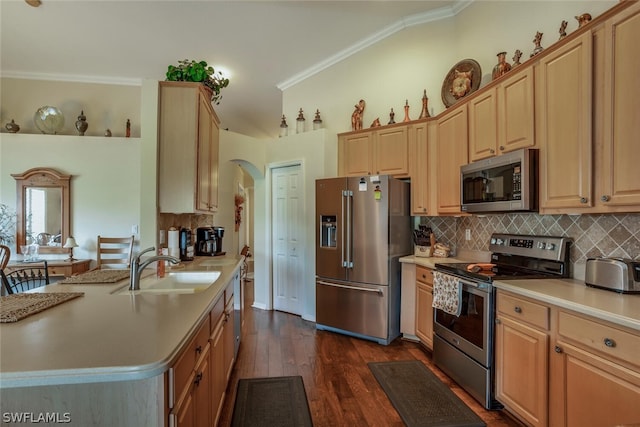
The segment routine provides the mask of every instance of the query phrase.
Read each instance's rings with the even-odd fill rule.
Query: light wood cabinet
[[[211,105],[209,89],[198,83],[176,82],[160,82],[159,110],[158,200],[160,212],[167,213],[208,213],[217,211],[218,175],[219,121]]]
[[[60,276],[68,277],[86,272],[90,269],[91,259],[79,259],[81,260],[74,259],[73,261],[61,260],[47,260],[47,266],[49,277]],[[34,263],[16,262],[10,262],[4,270],[8,273],[18,268],[33,267]]]
[[[578,208],[592,205],[592,66],[592,36],[590,32],[586,32],[541,59],[535,66],[535,75],[536,137],[540,146],[540,204],[541,210],[553,208]]]
[[[507,409],[532,426],[548,426],[548,381],[549,373],[547,360],[549,348],[549,308],[540,304],[504,293],[499,291],[496,300],[495,359],[496,369],[496,397]]]
[[[223,296],[216,304],[211,312],[212,331],[210,338],[211,348],[210,357],[210,361],[212,373],[211,378],[211,403],[210,407],[212,424],[216,426],[219,419],[226,394],[227,385],[230,378],[235,358],[234,312],[233,301],[233,282],[230,282],[225,291]]]
[[[430,204],[430,185],[431,181],[430,176],[432,169],[429,165],[430,160],[429,151],[428,126],[428,121],[413,124],[408,128],[409,135],[411,158],[411,162],[410,166],[411,174],[411,199],[412,213],[415,215],[425,215],[435,213]]]
[[[463,104],[452,109],[437,120],[437,140],[436,144],[437,166],[437,192],[438,214],[460,214],[460,167],[468,163],[468,144],[467,105]]]
[[[640,335],[635,331],[628,331],[605,323],[596,319],[561,310],[558,315],[558,332],[559,338],[551,357],[559,359],[558,370],[552,378],[559,399],[566,404],[551,422],[552,425],[580,426],[589,425],[628,425],[636,423],[640,420],[640,369]]]
[[[532,67],[522,67],[522,70],[515,71],[502,78],[500,84],[473,98],[468,102],[469,110],[469,160],[474,161],[490,157],[518,149],[535,146],[534,131],[534,80]]]
[[[196,335],[188,344],[177,361],[169,371],[169,417],[174,420],[177,426],[206,426],[210,425],[209,401],[210,397],[210,381],[209,356],[210,346],[208,341],[210,328],[209,317],[201,324]]]
[[[432,350],[433,348],[433,309],[432,305],[433,301],[433,271],[425,267],[416,265],[416,335],[420,340],[423,345]]]
[[[496,399],[505,405],[506,409],[528,425],[537,426],[547,426],[624,425],[636,423],[640,418],[640,362],[640,332],[529,298],[498,290],[496,300],[495,356],[496,376]]]
[[[340,176],[392,175],[398,177],[405,177],[409,175],[409,144],[407,126],[399,123],[399,125],[389,126],[338,135],[339,151],[339,157],[338,162]]]

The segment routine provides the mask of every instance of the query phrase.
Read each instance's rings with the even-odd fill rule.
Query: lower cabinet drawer
[[[68,277],[72,275],[72,268],[70,267],[53,267],[49,266],[48,268],[48,272],[50,276],[63,276]]]
[[[636,365],[640,367],[640,335],[636,335],[586,318],[580,317],[560,310],[558,317],[558,329],[559,335],[579,345]]]
[[[549,329],[550,309],[543,305],[507,294],[498,291],[496,303],[496,308],[499,313],[517,320],[545,330]]]
[[[431,285],[433,285],[433,271],[429,268],[417,265],[416,266],[416,280],[423,283]]]

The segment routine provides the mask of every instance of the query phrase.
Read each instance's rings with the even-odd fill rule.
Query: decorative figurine
[[[498,60],[498,64],[493,68],[492,77],[493,80],[505,74],[511,70],[511,65],[505,60],[506,52],[501,52],[497,54]]]
[[[422,99],[422,109],[419,118],[420,119],[431,117],[430,116],[428,109],[428,98],[426,94],[426,89],[424,89],[424,91]]]
[[[370,127],[372,128],[375,127],[380,127],[381,125],[380,120],[379,122],[379,118],[376,118],[372,123]]]
[[[512,67],[514,67],[522,64],[520,62],[521,55],[522,57],[522,53],[519,49],[514,52],[513,61],[514,61]]]
[[[591,21],[592,17],[589,13],[585,13],[574,17],[579,23],[579,28],[583,27],[585,25]]]
[[[304,109],[300,108],[298,116],[296,119],[296,133],[303,133],[305,129],[305,119],[303,114],[303,110]]]
[[[561,25],[559,31],[560,37],[559,35],[559,40],[562,40],[567,34],[566,35],[566,30],[568,23],[567,21],[563,20],[561,23]]]
[[[394,119],[395,115],[395,111],[394,113],[393,108],[391,108],[389,115],[389,120],[388,124],[394,124],[396,123]]]
[[[454,76],[450,90],[450,94],[451,93],[455,99],[459,99],[463,97],[470,92],[472,83],[473,73],[472,69],[462,72],[456,69],[454,72]]]
[[[111,137],[112,135],[112,131],[111,133],[110,129],[106,129],[105,133],[104,134],[105,137]]]
[[[86,120],[86,116],[84,114],[83,110],[81,110],[81,114],[77,117],[77,121],[75,122],[75,126],[80,136],[84,136],[86,131],[88,127],[88,124]]]
[[[408,101],[407,99],[405,103],[404,110],[405,114],[403,122],[407,122],[410,121],[409,114],[409,106]]]
[[[127,119],[126,126],[126,131],[125,135],[128,139],[130,137],[131,133],[131,126],[130,119]]]
[[[322,128],[322,120],[320,116],[319,110],[317,110],[315,114],[315,117],[313,121],[313,130],[317,130]]]
[[[280,130],[279,137],[282,137],[287,136],[288,132],[288,127],[285,116],[283,113],[280,126]]]
[[[15,123],[14,119],[12,119],[11,122],[10,122],[5,125],[5,127],[9,133],[16,133],[20,130],[20,126],[19,125]]]
[[[542,32],[537,31],[536,35],[533,40],[535,47],[533,51],[530,56],[531,57],[532,57],[542,52],[543,48],[542,46],[541,48],[541,42],[543,34]]]
[[[365,101],[362,98],[355,106],[355,109],[351,117],[352,130],[356,131],[357,130],[361,130],[362,128],[363,113],[366,105]]]

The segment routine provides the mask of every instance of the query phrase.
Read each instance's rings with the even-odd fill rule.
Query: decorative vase
[[[43,106],[36,110],[34,117],[34,122],[37,128],[44,134],[56,134],[61,131],[64,126],[64,116],[58,108],[50,106]]]
[[[421,113],[419,117],[419,119],[427,118],[431,116],[430,115],[428,109],[428,98],[426,94],[426,89],[424,89],[424,91],[422,99],[422,108]]]
[[[84,114],[83,109],[78,117],[78,119],[75,123],[75,126],[80,136],[84,136],[86,131],[88,127],[88,124],[86,120],[86,116]]]
[[[409,112],[409,108],[408,100],[406,100],[404,108],[404,112],[405,114],[403,122],[407,122],[410,121]]]
[[[511,65],[507,62],[505,58],[506,56],[506,52],[501,52],[497,54],[498,59],[498,63],[494,66],[492,74],[492,79],[494,80],[500,77],[506,73],[511,70]]]
[[[20,126],[14,122],[14,119],[12,119],[11,122],[6,124],[5,127],[9,133],[16,133],[20,130]]]

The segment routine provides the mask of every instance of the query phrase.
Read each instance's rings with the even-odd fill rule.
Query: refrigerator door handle
[[[341,288],[360,291],[376,293],[380,295],[384,295],[383,294],[382,290],[378,289],[372,289],[354,286],[341,285],[339,284],[327,282],[319,280],[318,279],[317,284],[336,287]]]
[[[342,190],[341,209],[341,231],[342,229],[341,238],[341,263],[342,267],[347,267],[347,263],[345,257],[345,202],[347,194],[346,190]]]
[[[347,238],[346,253],[346,268],[353,268],[352,249],[352,204],[353,192],[349,190],[346,191],[347,209],[347,229],[346,234]]]

